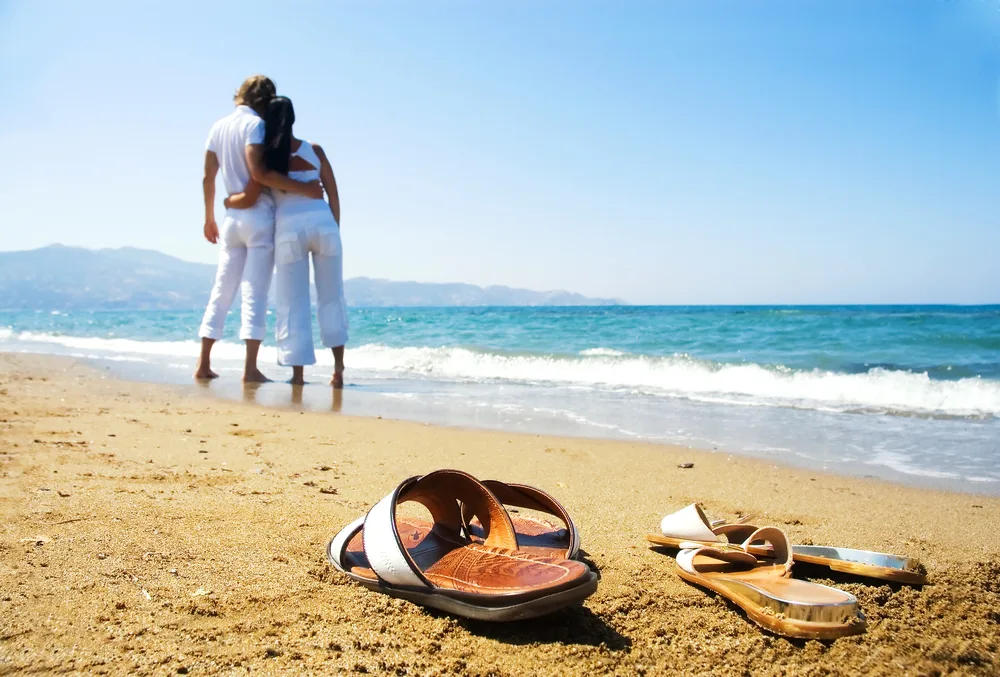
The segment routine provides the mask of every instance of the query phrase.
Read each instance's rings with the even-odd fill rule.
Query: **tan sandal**
[[[520,549],[528,551],[553,551],[568,559],[577,559],[580,547],[580,534],[566,508],[556,499],[542,490],[531,486],[485,479],[482,484],[487,487],[507,509],[516,532]],[[463,520],[467,533],[473,540],[482,542],[483,529],[469,507],[463,505]],[[558,518],[564,526],[559,526],[549,521],[518,513],[517,508],[529,509]]]
[[[826,566],[835,571],[866,577],[914,585],[924,585],[927,581],[926,572],[922,564],[916,559],[884,553],[846,548],[809,545],[792,545],[793,560],[797,562]],[[710,521],[699,504],[692,504],[687,507],[664,517],[661,523],[661,534],[648,534],[645,539],[656,545],[679,548],[681,543],[686,542],[709,546],[716,546],[742,542],[759,527],[746,523],[747,517],[734,523],[721,520]],[[769,555],[765,547],[753,546],[751,553],[757,555]]]
[[[724,544],[683,549],[676,558],[678,574],[686,581],[713,591],[741,607],[755,623],[774,633],[791,637],[814,639],[831,639],[865,632],[866,622],[853,595],[835,588],[789,578],[792,562],[791,549],[784,533],[775,527],[757,529],[741,546]],[[758,557],[750,553],[750,544],[768,543],[772,557]]]
[[[543,615],[583,601],[596,590],[599,576],[584,564],[547,553],[543,554],[520,550],[513,525],[501,502],[472,476],[457,470],[440,470],[424,476],[407,479],[365,515],[343,529],[327,546],[328,561],[337,569],[368,588],[420,604],[478,620],[509,621]],[[483,543],[472,542],[464,532],[460,502],[475,516],[485,532]],[[397,516],[396,506],[414,500],[429,509],[433,523]]]

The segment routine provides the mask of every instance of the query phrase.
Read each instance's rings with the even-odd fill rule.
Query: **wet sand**
[[[119,381],[77,360],[0,354],[0,589],[0,675],[39,672],[178,674],[317,672],[416,675],[706,674],[803,675],[998,674],[1000,663],[1000,499],[917,489],[874,480],[833,476],[721,453],[657,445],[462,430],[402,422],[268,408],[200,396],[195,389]],[[584,606],[532,621],[497,625],[451,618],[356,586],[327,566],[322,549],[331,536],[407,477],[442,467],[458,467],[477,476],[536,484],[564,500],[580,527],[587,556],[603,573],[599,590]],[[755,515],[755,522],[783,527],[794,541],[884,550],[922,559],[932,578],[923,589],[873,582],[797,565],[796,574],[855,593],[870,623],[867,634],[830,642],[790,640],[765,633],[725,601],[678,579],[671,554],[649,549],[643,538],[663,514],[700,500],[714,516]]]

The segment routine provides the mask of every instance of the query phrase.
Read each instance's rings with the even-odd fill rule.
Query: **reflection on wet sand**
[[[245,403],[256,404],[257,402],[257,393],[263,383],[243,382],[243,399]]]
[[[325,380],[310,381],[303,385],[293,385],[287,382],[273,381],[262,383],[243,382],[234,378],[223,378],[218,379],[194,381],[197,390],[211,396],[240,400],[247,404],[256,406],[289,408],[299,411],[329,411],[335,413],[343,413],[345,389],[335,388]],[[383,407],[372,408],[370,394],[356,388],[356,384],[351,385],[352,394],[349,399],[348,412],[353,415],[374,415],[383,413]]]

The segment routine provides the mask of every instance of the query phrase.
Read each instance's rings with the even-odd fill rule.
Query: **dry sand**
[[[447,429],[409,423],[272,409],[202,397],[196,390],[118,381],[81,362],[51,358],[0,355],[0,609],[0,674],[55,672],[178,674],[320,672],[412,675],[709,674],[800,675],[869,674],[1000,674],[1000,501],[986,497],[919,490],[873,480],[838,477],[729,455],[662,446]],[[498,625],[456,619],[363,589],[331,570],[322,553],[328,538],[409,475],[454,466],[480,476],[536,484],[561,497],[579,523],[587,556],[603,573],[600,589],[584,606],[532,621]],[[767,634],[723,600],[679,580],[670,555],[648,549],[642,536],[666,513],[698,500],[717,516],[754,513],[758,523],[779,525],[796,541],[869,548],[922,558],[933,581],[922,589],[870,582],[797,566],[799,575],[845,588],[858,597],[869,620],[868,634],[827,643],[791,640]]]

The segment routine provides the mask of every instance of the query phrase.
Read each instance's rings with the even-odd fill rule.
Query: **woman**
[[[268,168],[302,182],[321,180],[330,202],[275,190],[275,245],[278,361],[281,366],[293,366],[292,384],[304,384],[304,366],[315,364],[316,360],[313,344],[309,286],[309,257],[312,256],[318,308],[317,315],[323,345],[332,349],[335,365],[331,383],[336,388],[343,388],[344,346],[348,337],[348,319],[343,288],[342,245],[339,229],[340,211],[339,196],[332,168],[321,146],[293,137],[294,109],[289,98],[278,96],[270,102],[265,117],[265,161]],[[260,185],[252,180],[245,192],[227,197],[225,206],[241,209],[251,206],[260,194]]]

